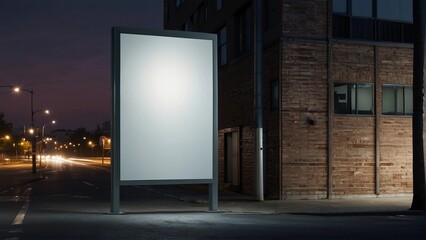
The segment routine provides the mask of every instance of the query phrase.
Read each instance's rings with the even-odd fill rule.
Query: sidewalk
[[[424,214],[420,211],[410,211],[412,195],[389,197],[363,197],[355,198],[333,199],[303,200],[266,200],[262,202],[257,201],[253,197],[228,191],[219,191],[219,211],[238,214],[296,214],[319,215],[371,215],[394,214],[392,215]],[[184,202],[208,206],[208,196],[205,189],[200,189],[187,187],[165,186],[152,186],[151,188],[158,193],[176,198]]]
[[[229,210],[236,213],[247,213],[282,214],[301,214],[324,215],[367,214],[375,215],[383,213],[402,214],[407,214],[413,211],[409,211],[412,198],[410,197],[393,197],[391,198],[365,198],[343,199],[332,199],[310,200],[270,200],[262,202],[251,201],[247,202],[220,202],[219,206],[221,210]]]

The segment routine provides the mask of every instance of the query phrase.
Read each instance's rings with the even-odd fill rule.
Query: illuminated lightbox
[[[147,32],[119,28],[114,45],[115,50],[113,84],[113,159],[120,182],[129,182],[140,181],[148,183],[157,183],[163,181],[211,183],[214,179],[214,173],[217,155],[217,107],[216,52],[216,36],[211,34],[177,32],[173,31]]]

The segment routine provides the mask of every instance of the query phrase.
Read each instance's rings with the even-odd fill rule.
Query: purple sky
[[[95,129],[97,124],[110,120],[110,87],[111,83],[110,70],[111,39],[111,26],[121,26],[151,29],[161,29],[163,24],[163,1],[159,0],[7,0],[0,0],[0,85],[17,85],[27,89],[33,89],[35,110],[47,108],[52,110],[52,115],[48,117],[38,112],[35,117],[37,126],[42,125],[54,119],[59,123],[54,128],[74,129],[80,127],[85,127],[89,130]],[[24,92],[20,94],[12,94],[8,88],[0,88],[0,112],[4,112],[6,121],[11,122],[16,129],[29,125],[31,120],[30,101],[30,94]]]

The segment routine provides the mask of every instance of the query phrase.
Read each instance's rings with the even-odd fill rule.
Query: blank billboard
[[[181,37],[128,33],[121,32],[119,38],[119,111],[120,181],[144,181],[213,179],[214,117],[215,93],[214,70],[215,66],[214,53],[214,40]]]

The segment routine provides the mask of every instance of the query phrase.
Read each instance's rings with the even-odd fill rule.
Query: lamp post
[[[19,88],[17,87],[15,87],[11,85],[0,85],[0,88],[9,88],[13,89],[14,92],[19,92]]]
[[[5,135],[2,139],[1,137],[0,140],[4,140],[5,142],[9,140],[10,140],[10,136],[9,135]],[[3,158],[4,154],[5,153],[1,153],[1,157]]]
[[[13,143],[13,147],[15,148],[15,161],[17,161],[18,157],[18,143]]]
[[[57,123],[56,122],[55,120],[50,121],[52,122],[43,125],[42,128],[41,143],[41,151],[40,162],[40,166],[41,168],[42,160],[42,159],[44,155],[43,140],[44,142],[44,130],[47,125],[52,124],[52,125]]]
[[[32,90],[16,87],[14,87],[13,90],[17,93],[21,91],[21,90],[26,92],[30,93],[31,97],[31,128],[33,132],[32,137],[31,144],[32,142],[32,173],[36,174],[36,135],[34,132],[34,115],[39,112],[43,111],[43,110],[38,110],[34,111],[34,107],[33,100],[34,91]],[[48,114],[49,114],[49,110],[44,110],[45,113]]]

